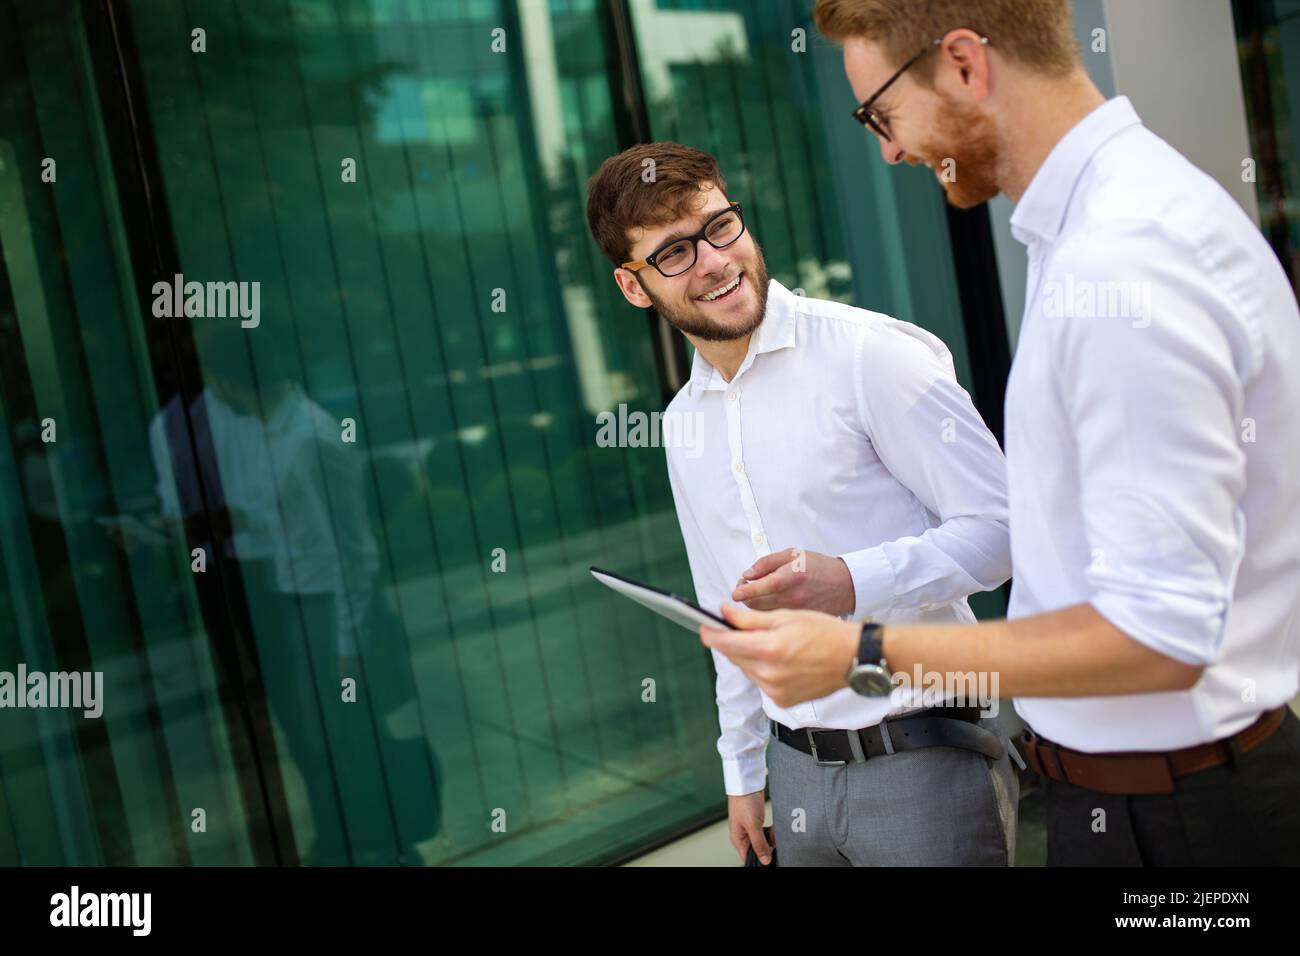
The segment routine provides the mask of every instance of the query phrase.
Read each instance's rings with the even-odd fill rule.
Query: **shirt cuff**
[[[753,793],[765,789],[767,775],[764,752],[759,752],[750,756],[739,758],[723,758],[724,787],[728,796],[739,796]]]
[[[895,574],[882,548],[875,547],[837,556],[848,566],[853,583],[855,594],[855,607],[852,617],[853,621],[861,621],[869,615],[875,617],[892,608],[896,591]]]

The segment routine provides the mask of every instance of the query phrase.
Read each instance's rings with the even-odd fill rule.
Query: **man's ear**
[[[990,95],[989,49],[982,41],[981,36],[968,28],[951,31],[944,39],[939,51],[941,62],[936,72],[936,84],[942,92],[953,98],[980,103]]]
[[[620,267],[615,269],[614,274],[615,280],[626,300],[631,304],[639,308],[648,308],[652,306],[652,301],[645,292],[636,273]]]

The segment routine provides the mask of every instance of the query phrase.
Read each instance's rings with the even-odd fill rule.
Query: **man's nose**
[[[701,277],[725,271],[728,264],[728,259],[721,251],[715,248],[703,239],[697,241],[697,251],[696,274]]]
[[[879,139],[882,156],[887,164],[892,165],[896,165],[902,162],[907,152],[893,142],[885,140],[883,137],[878,137]]]

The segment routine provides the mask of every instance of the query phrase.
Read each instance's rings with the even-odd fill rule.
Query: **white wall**
[[[1259,216],[1254,185],[1242,181],[1242,161],[1251,154],[1230,0],[1074,0],[1076,32],[1089,74],[1106,96],[1128,95],[1145,124],[1207,172],[1216,177],[1258,224]],[[1009,336],[1014,351],[1024,307],[1025,249],[1010,235],[1009,221],[1013,207],[1008,199],[998,198],[990,208]],[[1105,52],[1093,51],[1095,29],[1105,29]]]
[[[1116,90],[1130,97],[1147,126],[1175,146],[1197,165],[1217,179],[1259,224],[1258,207],[1254,184],[1242,182],[1242,161],[1251,155],[1237,47],[1230,0],[1104,0]]]

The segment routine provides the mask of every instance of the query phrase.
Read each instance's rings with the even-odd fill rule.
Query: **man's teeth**
[[[704,301],[711,301],[733,290],[738,284],[740,280],[740,276],[738,275],[728,284],[699,298]]]

